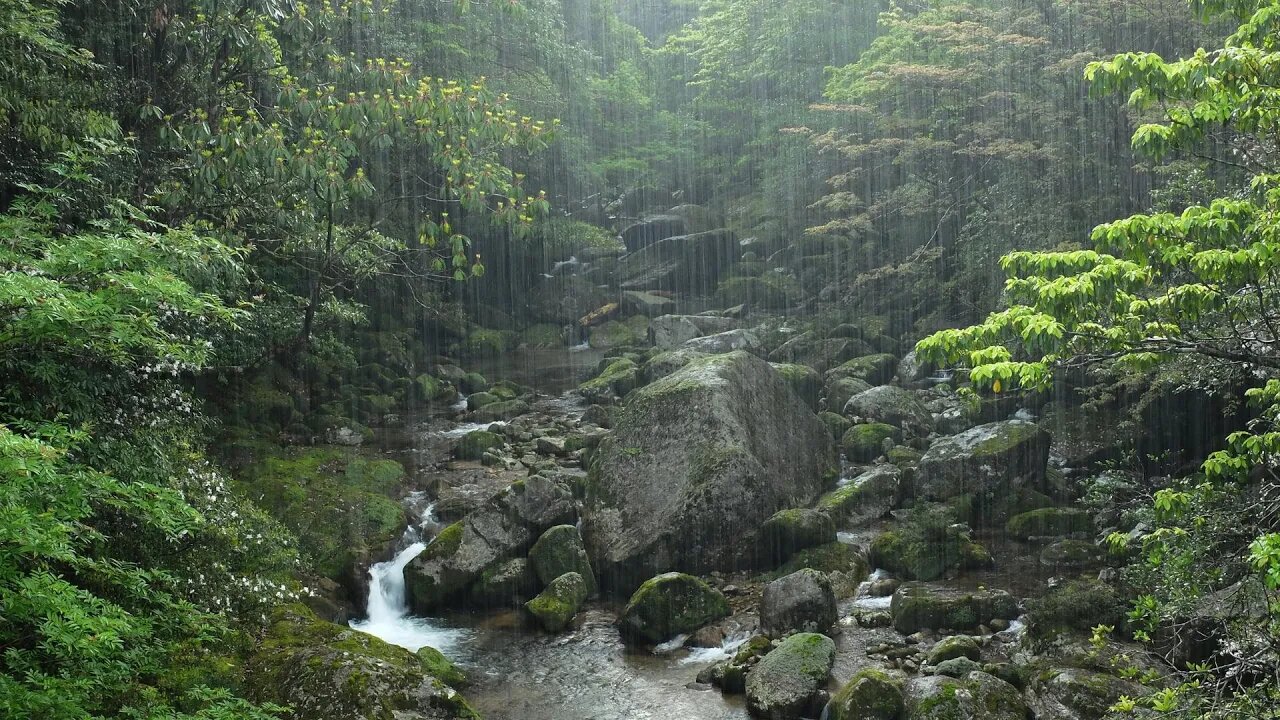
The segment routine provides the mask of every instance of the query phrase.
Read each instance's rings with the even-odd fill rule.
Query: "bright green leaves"
[[[1280,534],[1272,533],[1258,537],[1250,546],[1250,560],[1255,570],[1262,575],[1268,588],[1274,591],[1280,589]]]

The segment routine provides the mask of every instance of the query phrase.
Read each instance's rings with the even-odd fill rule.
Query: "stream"
[[[650,718],[689,720],[746,720],[749,716],[743,696],[727,695],[694,681],[699,671],[727,658],[748,637],[731,635],[720,648],[690,650],[682,646],[683,636],[654,649],[626,647],[614,624],[620,607],[601,600],[587,604],[567,631],[553,635],[528,627],[517,610],[478,612],[451,612],[433,619],[411,616],[406,600],[403,570],[424,548],[441,526],[433,514],[433,499],[418,491],[404,500],[419,520],[405,530],[392,559],[371,566],[366,619],[351,622],[352,627],[414,652],[424,646],[433,646],[466,671],[472,684],[463,691],[471,705],[487,720],[644,720]],[[875,644],[902,640],[890,627],[859,627],[852,616],[861,610],[887,610],[890,597],[868,597],[865,582],[857,596],[840,604],[841,621],[833,632],[838,650],[834,678],[839,684],[869,663],[867,650]],[[413,442],[415,452],[426,455],[438,454],[452,439],[488,426],[440,419],[419,430]],[[585,406],[553,376],[550,394],[534,403],[534,411],[555,419],[579,415]],[[1005,587],[1027,583],[1026,592],[1043,580],[1033,567],[1006,567],[1002,573],[975,573],[960,584],[990,584]],[[876,529],[868,526],[859,533],[839,533],[841,542],[867,542]],[[1011,643],[1022,624],[1016,623],[997,640]],[[444,473],[467,472],[446,467]]]
[[[406,504],[419,506],[420,521],[406,530],[392,559],[371,566],[366,619],[351,621],[351,627],[412,651],[427,645],[438,649],[467,672],[472,684],[463,693],[485,720],[642,720],[648,718],[680,718],[686,720],[742,720],[749,717],[742,697],[727,696],[692,681],[700,670],[726,658],[746,637],[727,638],[725,647],[691,651],[678,646],[651,650],[626,647],[614,624],[618,608],[599,602],[586,605],[570,630],[554,636],[526,627],[515,610],[480,613],[451,613],[445,617],[423,618],[409,614],[403,570],[424,548],[438,529],[429,502],[418,492],[406,499]],[[582,412],[581,401],[567,393],[539,400],[534,409],[555,416]],[[438,438],[457,437],[489,425],[454,423],[446,427],[433,426],[419,446],[432,446]],[[557,377],[552,388],[562,391]]]

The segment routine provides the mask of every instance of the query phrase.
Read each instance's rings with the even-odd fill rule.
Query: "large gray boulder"
[[[600,443],[586,484],[583,513],[584,539],[602,587],[624,593],[658,572],[673,569],[696,573],[744,568],[754,564],[756,530],[779,509],[808,506],[835,469],[832,438],[824,425],[768,363],[743,351],[696,360],[670,375],[632,393],[618,414],[613,434]]]
[[[773,637],[781,637],[794,631],[825,632],[838,620],[836,598],[830,581],[824,573],[810,568],[805,568],[768,583],[764,590],[760,607],[760,620],[763,631]]]
[[[575,573],[580,575],[589,594],[595,591],[595,583],[594,574],[577,528],[571,525],[559,525],[545,531],[529,551],[529,561],[540,583],[545,587],[557,578],[567,573]]]
[[[1038,674],[1029,694],[1030,704],[1036,717],[1051,720],[1086,720],[1107,716],[1109,708],[1123,697],[1138,698],[1148,694],[1149,690],[1141,685],[1105,673],[1075,668],[1056,668]]]
[[[764,346],[758,336],[750,330],[738,329],[692,339],[685,342],[682,347],[691,350],[708,354],[721,354],[741,350],[759,354]]]
[[[846,416],[860,418],[863,422],[883,423],[897,427],[920,436],[926,436],[932,428],[932,415],[914,393],[896,386],[884,385],[869,389],[850,398],[843,410]]]
[[[554,526],[572,523],[576,514],[571,492],[551,479],[541,476],[531,476],[495,496],[457,522],[444,529],[405,569],[405,583],[414,612],[426,614],[458,598],[490,568],[525,553],[544,531]]]
[[[659,643],[681,633],[691,632],[711,622],[728,616],[731,610],[727,600],[722,593],[698,578],[686,574],[673,572],[659,575],[646,581],[633,593],[618,620],[619,633],[627,640]]]
[[[771,720],[789,720],[816,716],[815,709],[820,711],[825,687],[835,660],[835,644],[829,637],[815,633],[799,633],[789,637],[767,655],[747,674],[746,687],[748,706],[753,715]]]
[[[960,679],[937,675],[909,679],[905,685],[903,695],[905,709],[904,720],[955,720],[962,717],[968,720],[1026,720],[1030,715],[1026,704],[1017,689],[1007,682],[987,673],[975,671]]]
[[[701,295],[713,293],[719,278],[736,260],[739,252],[736,237],[732,231],[721,229],[696,234],[668,237],[638,249],[619,260],[618,272],[621,290],[662,290]]]
[[[650,325],[650,336],[655,346],[662,349],[671,349],[676,348],[695,338],[735,330],[738,326],[738,321],[731,318],[714,316],[664,315],[654,319]]]
[[[945,500],[964,494],[1002,495],[1023,486],[1040,487],[1044,481],[1050,443],[1050,435],[1035,423],[1019,420],[1010,420],[977,426],[958,434],[937,439],[919,461],[916,481],[918,494],[929,499]]]
[[[894,627],[900,632],[908,635],[924,629],[961,631],[975,629],[995,619],[1014,620],[1019,614],[1018,603],[1007,591],[993,589],[977,589],[972,591],[919,584],[908,584],[900,587],[894,594],[891,601],[891,614]]]
[[[663,214],[646,218],[624,229],[620,236],[627,252],[635,252],[667,238],[686,234],[688,226],[684,218],[678,215],[670,214]]]

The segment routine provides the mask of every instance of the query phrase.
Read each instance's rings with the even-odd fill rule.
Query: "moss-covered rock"
[[[636,590],[623,610],[619,619],[619,627],[625,639],[656,644],[681,633],[692,631],[730,614],[730,607],[723,594],[698,578],[686,574],[673,572],[659,575],[645,582]]]
[[[453,385],[446,381],[437,378],[429,374],[420,374],[414,379],[413,394],[413,399],[419,402],[430,403],[451,403],[457,394]]]
[[[821,376],[813,369],[807,366],[789,363],[772,363],[774,368],[791,387],[794,392],[811,408],[816,411],[823,385]]]
[[[780,578],[806,568],[812,569],[826,574],[838,599],[850,598],[855,594],[857,587],[870,573],[866,557],[857,546],[839,542],[833,542],[827,544],[803,550],[796,553],[780,568],[765,576],[769,580]]]
[[[473,411],[494,403],[503,401],[498,395],[488,392],[478,392],[472,394],[467,397],[467,405],[468,409]]]
[[[469,589],[469,602],[475,606],[485,608],[515,608],[538,592],[541,586],[527,558],[513,558],[487,568]]]
[[[746,691],[749,710],[755,715],[773,720],[786,720],[797,719],[820,708],[823,690],[828,680],[835,658],[835,644],[829,637],[815,633],[798,633],[787,638],[761,660],[747,675]]]
[[[972,630],[995,619],[1013,620],[1018,614],[1018,602],[1008,593],[1002,590],[984,589],[971,591],[914,584],[907,584],[899,588],[892,597],[891,612],[894,626],[899,632],[910,634],[926,628],[937,630]]]
[[[498,357],[514,349],[517,339],[515,332],[482,328],[476,328],[469,332],[462,342],[458,349],[464,355],[470,357]]]
[[[860,523],[883,516],[896,506],[900,493],[902,474],[899,469],[891,465],[881,465],[870,469],[820,498],[817,505],[818,509],[828,514],[841,526]]]
[[[670,376],[632,392],[615,416],[613,433],[602,441],[591,463],[583,506],[583,535],[601,586],[616,592],[628,592],[663,568],[678,567],[697,573],[744,569],[755,562],[758,529],[776,511],[810,504],[835,469],[830,436],[822,424],[766,362],[744,351],[697,359]]]
[[[826,383],[823,392],[825,409],[830,412],[836,413],[843,417],[844,409],[851,398],[871,389],[870,385],[861,379],[849,377],[842,377]],[[846,419],[846,423],[851,426],[852,422]],[[835,436],[838,440],[844,433]]]
[[[1087,634],[1096,625],[1110,625],[1118,628],[1123,623],[1126,607],[1114,588],[1098,580],[1078,578],[1068,581],[1051,588],[1042,596],[1028,601],[1027,626],[1027,636],[1034,646],[1046,646],[1063,636],[1073,634]]]
[[[248,664],[246,675],[249,695],[257,701],[289,705],[298,720],[386,720],[393,717],[408,720],[428,720],[450,718],[480,718],[449,683],[460,683],[461,675],[442,655],[428,651],[417,655],[361,632],[319,620],[302,605],[287,605],[273,611],[268,631]]]
[[[1075,668],[1056,668],[1039,674],[1032,684],[1031,705],[1037,717],[1097,718],[1109,716],[1109,709],[1123,697],[1140,698],[1149,694],[1150,690],[1140,684],[1105,673]]]
[[[1021,513],[1010,518],[1006,525],[1006,530],[1010,536],[1022,540],[1034,537],[1072,535],[1078,533],[1090,533],[1093,529],[1092,520],[1088,512],[1077,508],[1045,507]]]
[[[578,391],[591,403],[611,403],[625,396],[640,385],[640,367],[630,358],[619,358],[609,363],[599,375],[579,385]]]
[[[819,419],[826,425],[832,436],[835,440],[839,441],[852,426],[852,422],[838,413],[827,411],[819,413]]]
[[[1093,542],[1071,539],[1063,539],[1052,543],[1041,550],[1040,557],[1040,562],[1042,566],[1064,573],[1077,572],[1099,565],[1104,561],[1104,550]]]
[[[530,412],[530,406],[522,400],[511,400],[492,403],[484,406],[470,413],[470,419],[479,423],[489,423],[499,421],[506,421]]]
[[[751,307],[769,310],[779,310],[788,308],[798,295],[793,286],[785,280],[773,274],[769,273],[761,277],[735,277],[726,279],[719,283],[715,296],[720,305],[727,307],[744,304]]]
[[[876,668],[866,668],[854,675],[835,695],[828,706],[828,720],[898,720],[903,712],[902,680]]]
[[[652,383],[668,376],[683,368],[692,362],[705,358],[707,354],[686,348],[680,348],[674,350],[658,353],[646,361],[641,368],[641,376],[642,384]]]
[[[834,523],[828,515],[817,510],[803,509],[790,509],[780,511],[769,518],[762,526],[758,535],[761,560],[770,567],[780,564],[798,551],[836,541],[836,531]]]
[[[972,672],[963,678],[952,678],[939,675],[910,679],[904,687],[904,716],[912,720],[1025,720],[1030,714],[1025,702],[1015,687],[991,675],[981,672]]]
[[[744,693],[747,673],[762,658],[773,649],[770,638],[764,635],[758,635],[751,638],[738,649],[732,658],[710,668],[699,675],[699,682],[708,682],[718,687],[725,693],[736,694]]]
[[[538,579],[543,585],[548,585],[556,578],[568,573],[576,573],[583,579],[589,595],[595,592],[596,586],[593,571],[578,529],[571,525],[560,525],[551,528],[544,532],[530,550],[529,560]]]
[[[592,348],[604,350],[626,347],[636,347],[648,344],[649,319],[641,314],[622,320],[611,320],[597,326],[590,331],[588,342]]]
[[[944,638],[934,645],[927,657],[927,664],[936,665],[955,658],[962,657],[975,661],[980,658],[981,647],[973,637],[965,635],[957,635]]]
[[[1023,486],[1038,487],[1044,482],[1050,440],[1050,436],[1034,423],[1018,420],[1013,420],[978,426],[955,435],[940,438],[932,444],[918,465],[917,490],[924,498],[944,500],[969,493],[994,497],[1010,493]]]
[[[843,409],[845,415],[868,422],[883,423],[898,427],[911,434],[922,437],[927,436],[932,429],[933,420],[931,413],[927,410],[913,392],[895,386],[885,385],[867,390],[852,397]]]
[[[502,447],[505,441],[501,435],[485,430],[477,430],[464,435],[459,441],[454,451],[455,458],[466,460],[480,460],[486,451]]]
[[[523,605],[525,609],[547,632],[558,632],[568,626],[589,594],[586,582],[582,576],[575,572],[569,572],[556,578],[537,596]]]
[[[867,382],[872,386],[881,386],[892,380],[897,368],[898,361],[895,356],[885,353],[879,353],[855,358],[846,362],[827,372],[826,377],[828,381],[845,377],[853,377]]]
[[[853,425],[844,435],[841,440],[841,448],[849,460],[856,463],[869,463],[886,452],[885,443],[887,439],[895,444],[901,440],[901,431],[896,427],[883,423],[866,423]]]

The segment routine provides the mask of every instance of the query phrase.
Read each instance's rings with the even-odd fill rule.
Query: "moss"
[[[813,368],[803,365],[788,363],[775,363],[771,365],[803,401],[812,408],[816,408],[822,388],[822,378]]]
[[[549,632],[558,632],[568,625],[589,593],[584,578],[576,572],[569,572],[558,577],[550,583],[544,591],[524,605],[525,611],[535,618],[543,628]]]
[[[592,348],[607,349],[625,347],[632,347],[645,345],[648,341],[649,319],[642,315],[638,315],[622,320],[612,320],[597,326],[590,331],[589,342]]]
[[[999,431],[995,433],[989,438],[975,445],[972,454],[976,457],[980,457],[1008,453],[1024,443],[1031,442],[1042,432],[1038,426],[1032,423],[1001,423]]]
[[[475,372],[467,372],[458,383],[463,393],[471,394],[486,391],[489,387],[489,383],[485,377],[479,373]]]
[[[1040,536],[1058,536],[1092,532],[1093,526],[1092,519],[1086,511],[1073,508],[1046,507],[1025,512],[1010,518],[1006,525],[1007,532],[1012,536],[1019,539]]]
[[[771,581],[805,568],[809,568],[826,573],[839,572],[854,575],[859,581],[868,574],[867,561],[855,546],[838,542],[832,542],[827,544],[801,550],[793,555],[784,565],[766,576]]]
[[[843,416],[835,412],[826,411],[819,414],[819,419],[826,425],[834,440],[840,440],[844,435],[852,426],[852,422]]]
[[[850,461],[866,463],[873,460],[884,453],[885,440],[891,440],[897,443],[901,438],[901,431],[896,427],[883,423],[866,423],[852,426],[841,439],[841,447]]]
[[[513,332],[479,328],[471,331],[462,341],[459,350],[464,355],[474,357],[494,357],[502,355],[515,347],[516,337]]]
[[[882,385],[890,381],[896,372],[898,362],[896,357],[887,353],[882,353],[855,358],[844,363],[831,370],[827,374],[828,382],[834,379],[851,377],[865,381],[873,386]]]
[[[828,720],[897,720],[903,711],[902,681],[878,669],[866,668],[854,675],[836,694],[830,702]]]
[[[475,430],[462,437],[454,451],[455,457],[465,460],[478,460],[489,450],[501,447],[504,443],[503,437],[495,433],[484,430]]]
[[[724,306],[731,306],[745,304],[765,309],[785,309],[793,303],[797,294],[794,284],[774,273],[767,273],[761,277],[738,277],[726,279],[720,283],[716,293],[716,299]]]
[[[621,614],[619,625],[624,637],[658,643],[680,633],[693,630],[730,614],[729,604],[722,594],[698,578],[681,573],[667,573],[647,580],[635,591]]]
[[[399,535],[406,522],[403,507],[392,499],[405,477],[404,468],[394,461],[369,458],[348,450],[332,448],[283,448],[260,443],[239,447],[246,455],[236,460],[232,474],[238,489],[298,537],[300,549],[321,576],[337,580],[345,578],[358,559],[380,549]]]
[[[640,368],[634,361],[628,358],[621,358],[611,362],[596,377],[581,384],[578,390],[590,400],[606,400],[613,396],[623,397],[640,385]]]
[[[1125,614],[1125,603],[1111,586],[1095,579],[1075,579],[1054,587],[1042,596],[1028,602],[1028,635],[1034,643],[1051,641],[1064,634],[1074,633],[1081,634],[1088,632],[1097,625],[1122,626]]]
[[[921,460],[922,455],[919,451],[913,448],[901,445],[896,445],[885,454],[890,463],[901,468],[906,467],[913,466]]]
[[[761,527],[758,537],[762,559],[772,566],[784,561],[797,551],[834,542],[836,538],[835,526],[828,514],[808,509],[790,509],[780,511],[769,518]]]
[[[423,646],[415,654],[419,662],[428,673],[450,686],[456,688],[461,688],[468,684],[467,676],[450,661],[438,650],[429,646]]]
[[[437,535],[426,547],[419,558],[426,560],[433,560],[451,556],[457,551],[461,544],[463,532],[463,521],[458,521],[442,529]]]
[[[594,574],[578,529],[571,525],[561,525],[550,528],[541,535],[529,551],[529,560],[540,582],[547,586],[560,576],[571,572],[576,573],[583,579],[588,595],[595,591],[595,583]]]

